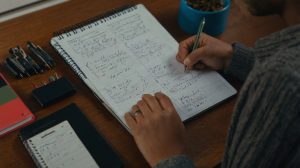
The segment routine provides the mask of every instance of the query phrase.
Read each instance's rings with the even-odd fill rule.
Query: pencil
[[[201,34],[203,31],[203,30],[205,23],[205,18],[204,16],[200,22],[199,27],[197,32],[195,41],[191,52],[192,52],[201,46]],[[187,70],[187,66],[185,66],[185,71]]]

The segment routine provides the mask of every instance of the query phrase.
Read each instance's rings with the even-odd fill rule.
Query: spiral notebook
[[[82,114],[80,109],[74,104],[71,104],[66,107],[26,127],[20,131],[20,137],[24,145],[38,167],[43,168],[61,167],[66,168],[84,168],[82,167],[91,168],[118,168],[122,167],[122,162],[118,156],[110,146],[89,122],[86,117]]]
[[[178,63],[175,57],[178,50],[178,43],[142,4],[130,6],[119,9],[66,29],[51,39],[51,44],[86,84],[119,121],[126,127],[124,120],[124,114],[129,111],[134,104],[146,93],[152,94],[159,91],[163,92],[171,98],[182,120],[184,121],[202,112],[237,93],[236,90],[220,75],[214,71],[193,71],[185,72],[182,64]]]

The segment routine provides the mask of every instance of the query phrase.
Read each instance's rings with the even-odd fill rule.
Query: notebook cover
[[[23,124],[8,131],[3,134],[0,134],[0,137],[13,131],[19,128],[29,124],[34,121],[35,117],[25,104],[22,101],[9,84],[2,74],[0,74],[0,130],[3,130],[9,127],[11,127],[27,119],[31,118],[30,120]]]
[[[124,167],[119,157],[105,140],[90,123],[78,107],[73,103],[56,112],[24,128],[20,132],[20,137],[22,141],[26,141],[26,140],[43,131],[68,119],[68,121],[80,139],[92,156],[98,165],[102,168],[115,168]]]

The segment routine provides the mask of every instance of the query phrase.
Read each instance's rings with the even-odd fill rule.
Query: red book
[[[5,79],[3,75],[0,72],[0,137],[10,132],[27,125],[31,123],[35,120],[35,116],[32,113],[19,97]]]

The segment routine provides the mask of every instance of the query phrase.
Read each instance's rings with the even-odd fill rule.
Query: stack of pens
[[[27,42],[27,47],[32,54],[31,55],[31,56],[25,53],[23,49],[19,46],[9,49],[9,51],[10,55],[5,59],[4,63],[3,63],[8,72],[15,77],[18,78],[30,77],[30,76],[41,73],[46,69],[52,69],[55,65],[55,63],[52,57],[39,46],[38,46],[31,42]]]

